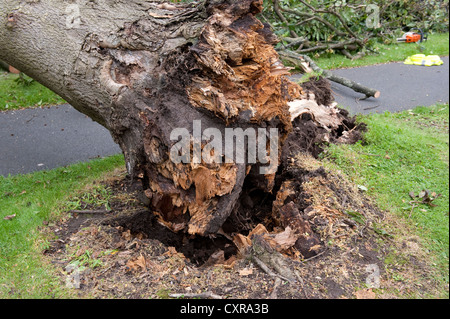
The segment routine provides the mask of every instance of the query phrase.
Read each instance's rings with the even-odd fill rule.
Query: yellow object
[[[430,55],[426,56],[423,54],[417,54],[407,58],[404,62],[404,64],[415,65],[428,66],[441,65],[444,63],[438,55]]]

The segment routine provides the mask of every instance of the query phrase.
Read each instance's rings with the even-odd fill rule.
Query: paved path
[[[101,126],[68,105],[64,105],[41,109],[30,109],[0,113],[0,175],[6,176],[10,174],[22,174],[39,170],[49,169],[91,159],[120,153],[120,149],[113,141],[108,131]],[[350,78],[367,86],[375,88],[381,91],[381,97],[377,99],[372,98],[362,101],[356,100],[363,96],[338,84],[333,83],[333,89],[337,101],[340,105],[349,109],[352,114],[389,111],[394,112],[412,108],[416,106],[427,106],[440,102],[449,103],[449,58],[444,57],[444,65],[431,67],[410,66],[399,63],[393,63],[359,68],[335,70],[336,74]]]
[[[13,175],[54,168],[99,157],[109,156],[120,152],[120,148],[113,141],[108,130],[73,108],[68,104],[41,109],[27,109],[0,113],[0,175],[6,176],[9,174]]]

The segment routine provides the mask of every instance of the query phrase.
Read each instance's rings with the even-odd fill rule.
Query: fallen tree
[[[262,10],[262,0],[209,0],[186,4],[174,4],[158,1],[120,0],[78,1],[70,4],[48,0],[34,1],[0,0],[0,58],[56,92],[77,109],[107,128],[123,151],[129,175],[142,186],[148,205],[164,225],[173,231],[202,236],[234,236],[235,243],[245,245],[245,237],[258,221],[270,220],[266,225],[268,232],[283,230],[283,248],[296,247],[304,257],[317,253],[321,243],[302,214],[303,209],[294,194],[299,185],[292,174],[285,171],[294,151],[313,151],[321,142],[350,141],[356,125],[347,115],[334,106],[328,82],[323,79],[301,86],[288,80],[289,69],[283,66],[273,45],[277,40],[268,27],[254,17]],[[263,216],[258,215],[249,222],[245,220],[247,213],[256,207],[255,202],[263,195],[273,201],[273,208]],[[220,150],[227,147],[227,141],[219,140],[231,131],[232,152],[223,154]],[[240,237],[236,232],[243,230],[248,232]],[[297,149],[300,140],[306,147]],[[239,156],[238,145],[244,146]]]

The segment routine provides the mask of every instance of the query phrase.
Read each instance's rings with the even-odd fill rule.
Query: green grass
[[[429,107],[419,107],[413,110],[400,113],[375,114],[359,118],[368,125],[368,130],[365,134],[364,142],[353,145],[333,145],[328,148],[324,156],[331,160],[332,165],[343,171],[358,185],[362,185],[368,189],[367,194],[374,199],[381,209],[390,211],[397,216],[405,219],[425,242],[427,247],[435,258],[436,266],[444,283],[448,285],[449,262],[449,104]],[[437,207],[421,204],[413,209],[409,192],[417,194],[423,190],[428,190],[442,195],[432,202]]]
[[[60,168],[54,170],[37,172],[32,174],[6,177],[0,177],[0,299],[7,298],[65,298],[71,293],[54,273],[55,268],[43,261],[42,252],[48,245],[49,238],[45,235],[45,230],[44,222],[50,225],[62,217],[60,211],[78,191],[118,167],[124,167],[123,155],[116,155],[107,158]],[[3,219],[15,213],[15,217],[10,220]]]
[[[31,81],[31,79],[25,76],[25,81],[21,81],[18,74],[8,73],[0,70],[0,111],[10,110],[33,107],[37,107],[49,105],[56,105],[66,103],[63,99],[53,92],[35,81]]]
[[[376,53],[370,53],[364,57],[352,61],[342,55],[334,54],[325,54],[317,58],[313,56],[312,57],[322,69],[331,69],[355,67],[393,62],[404,61],[409,56],[421,53],[427,55],[434,55],[445,56],[449,55],[449,33],[443,33],[441,34],[430,34],[428,37],[428,41],[423,42],[422,44],[410,43],[400,43],[386,44],[380,43],[376,45]]]

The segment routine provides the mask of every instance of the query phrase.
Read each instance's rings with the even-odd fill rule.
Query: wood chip
[[[280,249],[287,249],[293,246],[296,242],[299,237],[299,235],[297,234],[288,226],[283,232],[279,233],[274,237],[274,241],[282,248]]]
[[[239,272],[239,275],[242,276],[248,276],[253,274],[253,269],[251,268],[243,268],[245,269],[241,269]]]

